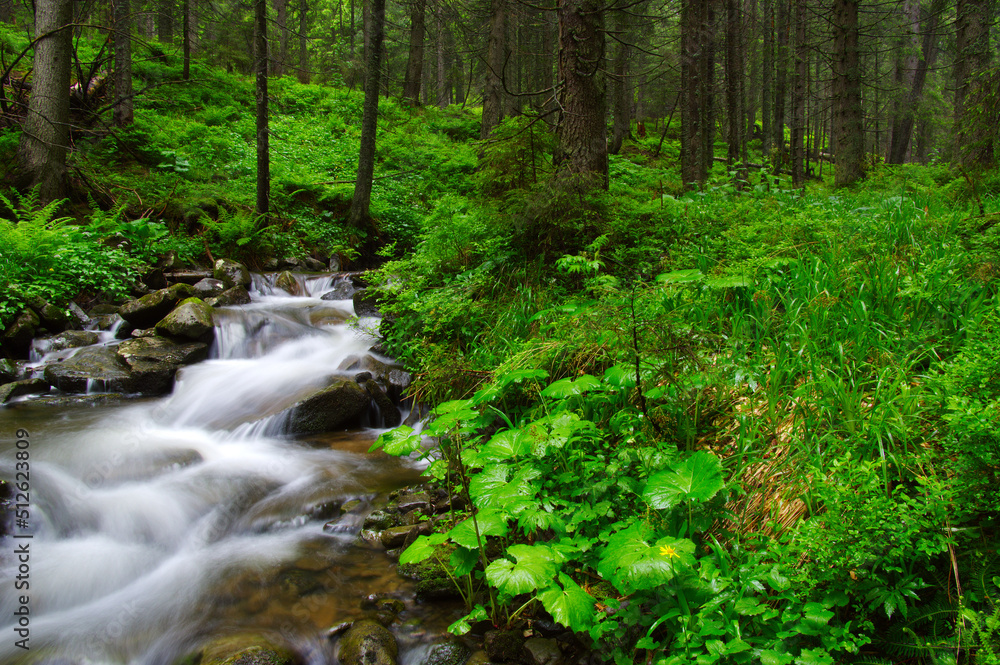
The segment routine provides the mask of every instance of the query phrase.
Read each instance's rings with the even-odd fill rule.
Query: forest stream
[[[182,370],[170,396],[93,405],[52,406],[26,400],[0,411],[2,477],[14,478],[14,432],[23,428],[30,436],[30,539],[5,539],[0,590],[0,662],[95,663],[170,663],[221,636],[240,634],[266,635],[293,648],[306,663],[334,662],[335,643],[327,637],[331,626],[363,616],[362,600],[373,593],[389,593],[407,603],[396,631],[403,665],[418,660],[425,637],[440,632],[451,618],[447,610],[414,606],[412,583],[400,578],[380,545],[367,546],[358,537],[364,515],[391,490],[416,481],[421,470],[411,462],[367,452],[380,431],[377,409],[372,409],[369,428],[297,439],[283,434],[281,411],[322,386],[350,356],[365,356],[375,340],[364,329],[372,320],[349,321],[354,312],[351,300],[321,300],[333,285],[334,276],[296,276],[304,295],[293,297],[274,287],[272,279],[255,275],[251,305],[219,309],[210,359]],[[30,651],[15,647],[18,600],[13,582],[18,570],[12,543],[29,543]]]

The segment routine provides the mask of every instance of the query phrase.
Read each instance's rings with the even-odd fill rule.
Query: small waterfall
[[[321,300],[336,281],[331,276],[298,275],[303,296],[290,297],[273,288],[270,277],[254,276],[252,304],[218,310],[215,343],[209,360],[180,371],[171,396],[99,408],[69,408],[59,413],[40,407],[0,410],[0,428],[7,433],[23,427],[31,433],[31,653],[22,653],[9,638],[0,643],[0,662],[62,659],[72,663],[170,663],[213,636],[241,632],[282,635],[308,661],[328,658],[324,631],[336,623],[361,616],[359,600],[369,593],[406,589],[387,560],[353,544],[363,513],[341,513],[338,507],[351,498],[368,505],[375,495],[416,479],[419,470],[409,462],[365,453],[378,432],[364,431],[318,438],[309,445],[284,435],[288,407],[324,386],[350,358],[364,357],[375,339],[347,321],[354,315],[350,300]],[[20,602],[12,582],[18,568],[8,541],[0,554],[0,633],[13,636],[12,614]],[[0,440],[0,477],[13,478],[13,442]]]

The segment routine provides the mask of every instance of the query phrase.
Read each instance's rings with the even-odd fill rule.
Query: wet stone
[[[557,665],[562,659],[562,653],[558,646],[556,640],[537,637],[535,637],[527,640],[524,644],[525,659],[528,665]]]

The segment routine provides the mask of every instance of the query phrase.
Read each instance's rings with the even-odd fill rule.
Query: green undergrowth
[[[699,193],[677,190],[675,164],[615,158],[609,194],[586,194],[565,183],[536,184],[519,170],[530,166],[530,146],[505,146],[488,168],[508,168],[506,190],[481,186],[478,195],[444,197],[427,218],[414,253],[379,270],[389,347],[417,371],[416,396],[436,407],[425,431],[396,430],[376,444],[391,454],[428,456],[428,475],[466,495],[472,508],[447,531],[418,539],[401,557],[412,563],[446,550],[457,587],[468,601],[469,615],[451,628],[460,634],[480,621],[517,629],[546,614],[585,637],[608,661],[675,663],[995,662],[1000,563],[995,554],[1000,431],[997,373],[1000,356],[996,279],[1000,259],[990,222],[1000,209],[995,195],[956,195],[953,174],[938,168],[881,168],[855,190],[833,192],[817,181],[802,193],[781,177],[755,175],[738,193],[723,170]],[[552,205],[562,195],[576,206]],[[427,451],[424,436],[439,444]]]

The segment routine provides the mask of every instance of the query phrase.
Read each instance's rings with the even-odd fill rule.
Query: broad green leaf
[[[384,452],[390,455],[399,456],[405,456],[421,448],[421,439],[420,435],[414,433],[413,428],[404,425],[388,431],[379,436],[379,437],[369,450],[371,452],[379,448],[383,448]]]
[[[537,551],[532,546],[516,545],[508,549],[508,553],[515,558],[516,562],[505,559],[498,559],[489,564],[486,569],[486,577],[490,584],[504,593],[513,596],[543,588],[551,583],[556,574],[557,566],[545,552]]]
[[[475,475],[470,482],[470,494],[477,507],[500,509],[514,517],[535,504],[536,487],[530,483],[541,474],[535,467],[524,467],[508,480],[507,473],[511,467],[501,464],[491,464]]]
[[[619,364],[605,370],[603,381],[607,384],[620,389],[632,387],[636,386],[635,375],[635,367],[624,364]]]
[[[496,434],[490,440],[479,452],[479,459],[502,461],[515,460],[531,452],[533,442],[527,431],[521,429],[513,430],[507,429]]]
[[[704,501],[711,498],[724,487],[721,462],[716,456],[704,451],[700,451],[695,453],[674,470],[661,471],[651,477],[643,493],[644,498],[656,509],[668,509],[688,500]]]
[[[751,281],[744,276],[727,276],[707,279],[706,284],[711,288],[724,288],[747,287],[751,285]]]
[[[702,272],[698,269],[681,270],[674,271],[657,275],[656,280],[659,283],[669,284],[676,283],[684,283],[699,280],[702,276]]]
[[[434,554],[436,546],[444,543],[447,539],[446,534],[436,533],[429,536],[422,535],[417,537],[413,543],[405,550],[401,553],[399,561],[401,564],[418,563],[425,560]]]
[[[566,574],[560,572],[557,577],[562,588],[552,587],[538,594],[538,597],[546,611],[550,613],[555,621],[574,631],[588,630],[593,621],[594,607],[595,603],[594,599]]]
[[[522,369],[504,373],[496,379],[496,383],[503,387],[516,383],[520,383],[527,380],[540,380],[548,378],[549,374],[546,370],[540,369]]]
[[[766,606],[760,603],[754,598],[742,598],[735,603],[734,608],[738,614],[746,616],[752,616],[760,614],[766,609]]]
[[[773,591],[782,591],[790,587],[790,582],[787,577],[783,576],[780,572],[776,564],[765,576],[764,579]]]
[[[474,409],[472,400],[454,400],[437,405],[432,413],[434,419],[427,429],[428,435],[439,436],[458,426],[463,422],[474,420],[480,416],[479,412]]]
[[[650,535],[648,528],[641,525],[633,525],[623,531],[616,533],[609,539],[597,568],[602,577],[610,581],[625,594],[656,587],[672,579],[678,570],[693,564],[694,543],[686,539],[662,538],[653,545],[648,542]]]
[[[479,561],[479,555],[478,551],[459,546],[454,549],[449,560],[450,565],[454,569],[453,574],[457,577],[465,576],[471,572]]]
[[[560,399],[583,394],[591,391],[600,389],[602,387],[599,380],[589,374],[585,374],[575,379],[567,378],[556,381],[545,388],[540,394],[544,397]]]
[[[762,665],[788,665],[792,662],[794,658],[791,654],[779,652],[771,649],[766,649],[760,652],[760,658]]]
[[[813,649],[807,649],[803,648],[799,657],[794,660],[797,665],[832,665],[834,660],[826,650],[821,648]]]
[[[449,633],[459,636],[468,633],[471,629],[471,624],[488,619],[489,617],[488,613],[483,606],[477,604],[470,613],[451,624],[447,629]]]
[[[506,513],[493,509],[486,509],[478,511],[476,518],[479,528],[479,532],[485,544],[485,536],[504,536],[508,532]],[[457,524],[446,534],[454,543],[468,549],[479,550],[479,541],[476,536],[475,525],[471,517]]]

